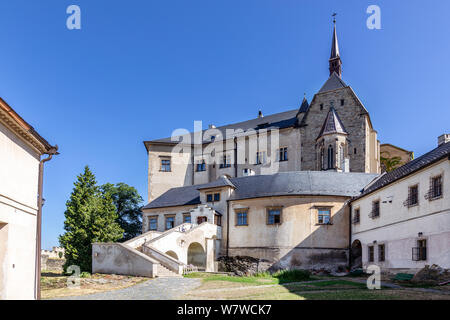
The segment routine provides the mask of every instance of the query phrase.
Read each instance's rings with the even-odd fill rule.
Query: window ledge
[[[431,201],[438,200],[443,198],[443,195],[439,195],[441,196],[430,198],[429,197],[429,201]]]
[[[333,225],[333,223],[318,223],[314,224],[317,226],[322,225],[326,225],[324,226],[329,225]]]
[[[240,225],[234,225],[237,227],[247,227],[248,225],[249,224],[244,224],[246,225],[242,224]]]

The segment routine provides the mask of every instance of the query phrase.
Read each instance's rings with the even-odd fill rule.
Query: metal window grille
[[[404,201],[403,205],[407,207],[418,205],[419,198],[418,195],[418,186],[413,186],[408,188],[408,198]]]

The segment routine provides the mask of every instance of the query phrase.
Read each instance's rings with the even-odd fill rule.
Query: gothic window
[[[333,169],[334,167],[334,150],[332,146],[333,145],[329,145],[328,150],[328,169]]]
[[[320,169],[323,169],[321,170],[325,169],[325,164],[324,153],[324,149],[325,148],[321,147],[320,152]]]
[[[339,166],[344,172],[345,168],[344,153],[344,147],[342,143],[339,147]]]

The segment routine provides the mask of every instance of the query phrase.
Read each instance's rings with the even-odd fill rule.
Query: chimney
[[[260,109],[258,113],[258,118],[263,118],[264,117],[262,112]]]
[[[438,137],[438,146],[440,146],[445,143],[450,142],[450,134],[444,134]]]
[[[217,127],[213,124],[209,124],[208,128],[209,126],[209,129],[214,129]]]

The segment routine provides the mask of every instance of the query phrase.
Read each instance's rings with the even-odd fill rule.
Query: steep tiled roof
[[[300,108],[298,112],[299,113],[303,113],[307,112],[309,108],[309,104],[306,98],[307,97],[304,97]]]
[[[441,145],[429,152],[392,171],[384,174],[379,177],[376,181],[363,190],[362,194],[356,198],[360,198],[376,190],[388,185],[417,171],[427,166],[444,158],[450,158],[450,142],[446,143]]]
[[[331,91],[336,89],[343,88],[347,87],[347,86],[343,80],[334,72],[333,73],[325,83],[319,91],[318,93],[326,92],[327,91]]]
[[[295,172],[285,172],[272,175],[259,175],[246,177],[230,178],[230,181],[236,188],[230,200],[236,200],[274,196],[302,195],[343,196],[351,197],[358,195],[366,185],[378,176],[377,174],[355,173],[347,173],[312,171],[297,171]],[[210,187],[211,184],[205,184],[171,189],[144,207],[144,209],[149,209],[175,206],[200,204],[199,189],[203,189],[205,186]]]
[[[336,111],[333,107],[331,107],[326,118],[319,134],[318,137],[319,138],[324,135],[334,133],[347,134],[347,133]]]

